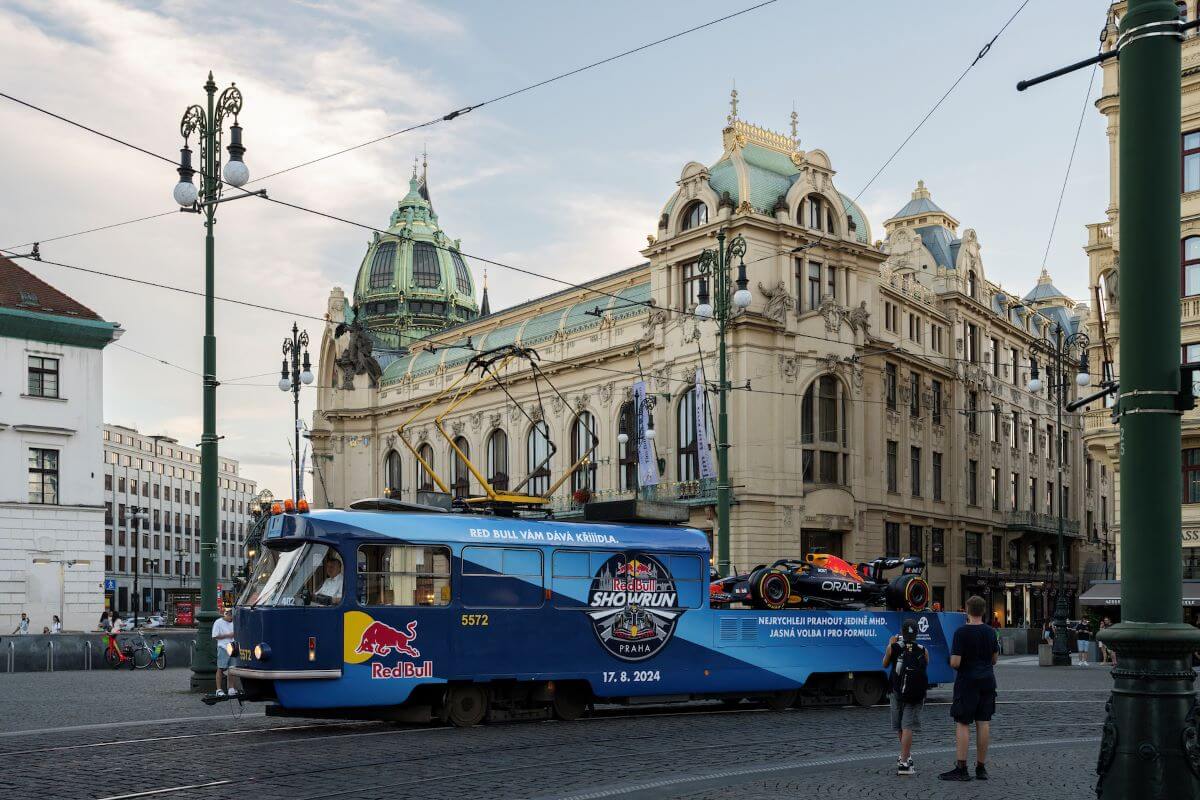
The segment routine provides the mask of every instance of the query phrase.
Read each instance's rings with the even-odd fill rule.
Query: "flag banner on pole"
[[[636,413],[638,436],[638,463],[639,485],[644,487],[657,485],[660,481],[657,462],[655,457],[653,443],[646,435],[649,425],[649,410],[646,402],[647,394],[645,381],[639,380],[633,384],[633,400]]]
[[[299,475],[300,473],[300,484],[298,488],[299,494],[297,501],[304,498],[304,473],[308,452],[307,448],[302,448]]]
[[[699,465],[699,475],[702,480],[716,479],[716,472],[713,461],[709,438],[707,404],[707,395],[702,370],[698,367],[695,373],[695,416],[696,446]]]

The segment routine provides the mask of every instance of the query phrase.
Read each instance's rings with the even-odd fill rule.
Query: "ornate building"
[[[1022,306],[986,277],[974,230],[960,228],[919,182],[911,202],[885,223],[886,241],[874,241],[863,210],[837,189],[831,158],[821,149],[802,150],[792,116],[792,135],[777,134],[737,118],[736,100],[722,133],[722,153],[713,163],[687,162],[642,253],[646,261],[479,319],[465,319],[410,345],[410,352],[388,359],[376,388],[362,365],[344,370],[346,341],[335,336],[349,314],[360,314],[370,257],[355,282],[357,313],[337,288],[330,297],[313,437],[318,505],[386,494],[412,500],[418,489],[434,489],[437,482],[396,437],[396,430],[415,410],[457,379],[475,352],[516,343],[538,350],[542,367],[562,396],[547,393],[527,365],[509,365],[504,376],[508,392],[481,390],[452,411],[445,429],[496,486],[525,487],[540,494],[587,448],[589,430],[601,443],[593,460],[553,495],[559,516],[579,516],[578,498],[629,495],[638,490],[638,431],[633,423],[631,384],[644,378],[651,398],[656,436],[651,442],[661,484],[639,490],[648,496],[688,505],[693,525],[712,534],[715,482],[700,478],[704,440],[697,436],[697,370],[716,381],[716,326],[695,316],[701,274],[696,263],[717,232],[743,237],[753,302],[730,322],[731,561],[739,568],[819,548],[859,562],[882,554],[922,553],[929,564],[935,599],[955,609],[969,592],[986,591],[1001,619],[1040,622],[1053,577],[1058,441],[1067,475],[1061,494],[1069,521],[1069,592],[1098,571],[1099,554],[1079,537],[1080,522],[1103,492],[1085,490],[1082,441],[1073,426],[1058,433],[1046,401],[1024,390],[1033,343],[1047,335],[1047,319],[1075,327],[1088,308],[1060,295],[1046,276]],[[444,400],[417,423],[413,444],[455,494],[478,493],[478,484],[429,420],[446,407]],[[528,473],[551,452],[549,469]]]
[[[1110,190],[1105,222],[1088,225],[1089,281],[1099,312],[1090,321],[1089,332],[1093,345],[1092,363],[1103,363],[1107,378],[1119,378],[1120,315],[1118,305],[1118,275],[1120,263],[1120,226],[1118,164],[1120,127],[1119,66],[1116,58],[1102,64],[1103,85],[1096,107],[1106,119],[1109,148]],[[1181,362],[1200,363],[1200,38],[1190,30],[1182,41],[1182,125],[1180,142],[1182,169],[1180,271],[1182,343]],[[1200,409],[1182,415],[1182,515],[1183,573],[1186,597],[1194,605],[1200,601]],[[1089,451],[1117,490],[1119,482],[1119,427],[1112,422],[1111,410],[1096,403],[1085,413],[1085,437]],[[1121,529],[1118,491],[1104,510],[1095,533],[1109,561],[1108,577],[1118,577]],[[1124,1],[1109,6],[1104,49],[1115,47],[1119,20],[1127,8]],[[1179,1],[1181,18],[1195,19],[1198,12],[1196,0]],[[1119,599],[1119,591],[1114,587],[1097,601]],[[1200,396],[1200,382],[1193,389]]]

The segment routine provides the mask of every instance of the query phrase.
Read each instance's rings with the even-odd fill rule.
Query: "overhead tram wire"
[[[431,119],[267,174],[249,181],[247,185],[274,177],[318,163],[418,130],[453,120],[474,110],[501,102],[542,87],[579,74],[749,13],[778,2],[778,0],[765,0],[756,4],[678,32],[536,82],[452,111]],[[112,141],[174,164],[172,160],[8,94],[0,91],[1,97]],[[62,235],[38,240],[44,243],[110,229],[177,213],[176,209],[169,211]],[[12,247],[26,247],[34,242],[26,242]]]

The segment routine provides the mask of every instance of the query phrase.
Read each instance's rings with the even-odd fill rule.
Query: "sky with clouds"
[[[685,162],[717,159],[731,84],[737,81],[741,118],[784,132],[794,104],[803,148],[829,152],[840,190],[854,197],[1020,3],[925,0],[921,3],[780,1],[756,11],[412,134],[402,135],[263,182],[273,196],[381,227],[406,189],[413,157],[428,147],[432,193],[442,225],[466,250],[574,282],[634,265]],[[246,98],[241,118],[251,176],[264,174],[389,133],[752,5],[752,0],[585,3],[375,0],[232,3],[0,0],[0,90],[173,158],[180,148],[178,121],[186,106],[203,101],[202,85],[210,68],[221,88],[235,81]],[[1023,292],[1038,276],[1089,76],[1085,70],[1020,94],[1015,81],[1093,54],[1108,4],[1102,0],[1033,0],[861,199],[876,236],[922,178],[939,204],[979,235],[988,277]],[[1,249],[171,209],[172,166],[0,99]],[[105,419],[195,444],[200,436],[202,299],[24,261],[20,263],[128,331],[105,355]],[[331,286],[351,287],[369,232],[251,199],[219,209],[216,293],[321,317]],[[277,390],[280,348],[293,316],[217,304],[220,451],[242,462],[243,473],[281,495],[287,487],[292,401]],[[195,215],[176,215],[42,245],[45,258],[193,289],[203,289],[203,228]],[[1105,124],[1090,103],[1047,266],[1061,289],[1082,300],[1087,296],[1086,223],[1104,220],[1108,188]],[[493,309],[561,288],[551,283],[489,270]],[[320,322],[300,321],[319,342]],[[301,412],[311,418],[312,392],[306,392]]]

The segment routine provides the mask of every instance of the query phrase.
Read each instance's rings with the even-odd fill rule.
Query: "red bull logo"
[[[634,559],[620,565],[616,568],[612,584],[612,591],[619,592],[657,592],[657,574],[652,565],[638,559]]]
[[[412,620],[402,631],[378,621],[372,622],[363,633],[355,653],[387,656],[393,652],[415,658],[420,658],[420,652],[411,644],[416,638],[417,620]]]

